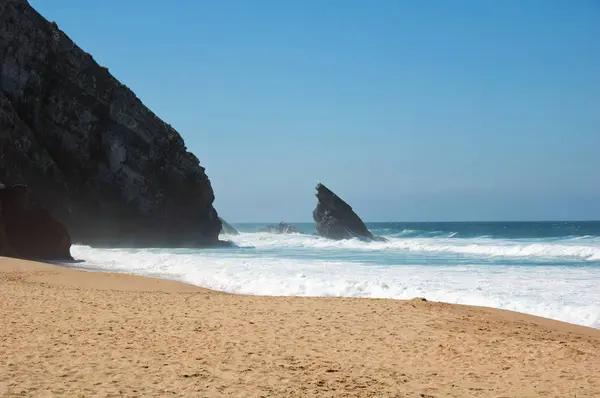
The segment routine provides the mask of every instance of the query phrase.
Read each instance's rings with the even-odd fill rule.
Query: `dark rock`
[[[210,181],[195,156],[187,151],[182,137],[147,108],[137,97],[53,24],[42,17],[24,0],[0,0],[0,180],[10,185],[27,184],[47,210],[68,228],[74,242],[100,246],[148,246],[169,247],[217,245],[221,223],[213,206],[214,196]]]
[[[362,240],[373,241],[385,241],[385,238],[379,237],[374,235],[369,231],[364,223],[348,204],[325,186],[319,183],[316,188],[317,192],[318,204],[316,208],[313,212],[313,218],[317,224],[316,228],[319,235],[327,238],[339,240],[344,239],[358,238]]]
[[[0,256],[11,257],[15,257],[15,252],[11,249],[10,243],[6,234],[5,226],[5,222],[4,218],[3,213],[2,203],[0,201]],[[0,183],[0,189],[4,188]]]
[[[222,224],[221,231],[221,233],[228,235],[234,235],[232,236],[239,235],[239,231],[238,231],[232,226],[223,219],[219,217],[220,220]]]
[[[277,234],[290,234],[294,233],[299,234],[303,234],[303,232],[301,231],[296,227],[292,225],[288,224],[284,222],[280,222],[279,224],[272,225],[268,225],[264,228],[259,231],[261,232],[265,232]]]
[[[24,258],[35,259],[72,260],[70,253],[71,240],[67,229],[48,212],[33,196],[26,186],[17,185],[12,187],[5,187],[0,189],[0,205],[2,213],[0,217],[0,250],[2,255]]]

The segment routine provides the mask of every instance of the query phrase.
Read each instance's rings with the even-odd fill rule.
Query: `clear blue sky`
[[[274,221],[310,221],[315,203],[314,186],[321,181],[347,200],[366,221],[600,219],[600,2],[596,0],[506,0],[502,1],[430,0],[310,0],[128,1],[29,0],[36,9],[51,20],[140,97],[145,104],[182,134],[189,149],[199,157],[215,188],[217,211],[231,222]]]

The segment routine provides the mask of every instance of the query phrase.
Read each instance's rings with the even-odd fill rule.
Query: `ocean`
[[[592,327],[600,328],[600,222],[447,222],[443,223],[366,223],[373,233],[387,238],[389,242],[364,242],[356,240],[334,241],[312,235],[315,231],[315,224],[293,224],[308,234],[281,235],[259,232],[267,224],[232,224],[242,233],[237,236],[221,236],[236,243],[237,247],[214,249],[101,249],[78,245],[73,246],[72,253],[76,259],[85,260],[79,267],[90,270],[122,272],[178,280],[203,287],[232,293],[264,295],[389,298],[396,299],[425,298],[429,300],[491,307],[517,311]]]

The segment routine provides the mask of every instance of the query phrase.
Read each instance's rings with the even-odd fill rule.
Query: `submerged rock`
[[[213,206],[214,196],[210,181],[195,155],[187,151],[182,137],[172,127],[161,120],[140,101],[133,92],[117,80],[52,23],[43,18],[24,0],[0,0],[0,180],[8,184],[27,184],[47,210],[68,228],[74,242],[102,246],[143,246],[168,247],[217,245],[221,223]]]
[[[224,218],[219,217],[220,220],[222,224],[221,231],[221,233],[228,235],[239,235],[239,231],[238,231],[232,226],[223,219]]]
[[[22,185],[0,188],[0,255],[33,259],[72,260],[70,252],[71,240],[68,232],[64,225],[59,222],[35,199],[28,188]]]
[[[364,223],[346,202],[322,184],[318,184],[316,188],[317,192],[318,203],[316,208],[313,212],[313,218],[317,224],[316,228],[319,235],[327,238],[339,240],[344,239],[358,238],[362,240],[373,241],[385,241],[385,238],[379,237],[374,235],[369,231]]]
[[[293,233],[302,234],[304,233],[301,231],[296,227],[292,225],[288,224],[284,222],[280,222],[279,224],[271,225],[267,225],[265,228],[261,229],[261,232],[265,232],[279,234],[289,234]]]

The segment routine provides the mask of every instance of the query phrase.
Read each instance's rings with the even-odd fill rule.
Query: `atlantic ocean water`
[[[347,297],[362,297],[400,299],[423,297],[429,300],[502,308],[593,327],[600,328],[600,222],[558,222],[466,223],[371,223],[367,225],[374,234],[386,237],[389,242],[334,241],[314,236],[315,224],[294,224],[308,234],[281,235],[257,232],[267,224],[232,224],[242,232],[237,236],[221,236],[236,243],[236,248],[195,250],[187,249],[99,249],[86,246],[73,246],[72,253],[78,259],[86,260],[81,267],[96,270],[122,272],[178,280],[203,287],[233,293],[265,295]]]

